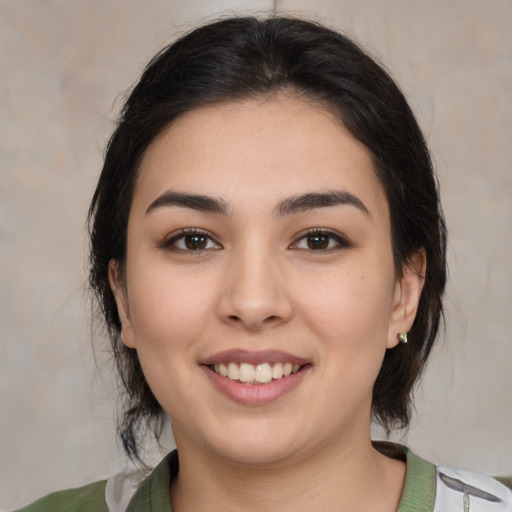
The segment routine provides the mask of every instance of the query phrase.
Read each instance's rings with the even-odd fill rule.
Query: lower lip
[[[293,391],[301,382],[304,377],[309,373],[310,365],[307,365],[294,374],[279,379],[273,380],[265,384],[251,384],[243,383],[229,379],[218,374],[207,366],[203,365],[201,367],[216,388],[233,401],[247,405],[262,405],[272,402]]]

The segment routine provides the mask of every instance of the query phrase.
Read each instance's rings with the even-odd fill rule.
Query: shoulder
[[[149,475],[145,471],[141,470],[128,474],[119,474],[107,480],[99,481],[80,488],[66,490],[53,493],[27,506],[17,510],[14,512],[107,512],[112,511],[148,512],[152,511],[167,512],[172,512],[169,493],[169,483],[176,477],[178,470],[178,458],[176,449],[165,456]]]
[[[504,485],[489,476],[448,467],[436,466],[422,459],[406,448],[402,446],[407,458],[407,472],[401,505],[398,511],[453,512],[465,511],[478,512],[512,512],[512,491]]]
[[[458,510],[457,507],[476,512],[482,511],[489,512],[512,512],[512,491],[504,485],[489,476],[457,469],[445,467],[436,467],[436,506],[433,512],[448,510]]]
[[[66,490],[53,493],[46,496],[29,505],[18,510],[15,512],[109,512],[105,502],[105,481],[99,481],[79,488]]]

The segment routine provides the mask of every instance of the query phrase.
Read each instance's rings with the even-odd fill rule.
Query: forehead
[[[311,191],[332,190],[343,190],[363,196],[369,210],[387,210],[387,202],[373,168],[372,160],[365,146],[353,137],[338,118],[321,105],[289,97],[277,95],[271,98],[250,100],[198,108],[181,116],[159,135],[148,148],[141,163],[133,202],[148,204],[167,189],[218,196],[233,204],[255,201],[264,203]]]

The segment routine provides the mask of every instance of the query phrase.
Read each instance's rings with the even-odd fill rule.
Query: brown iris
[[[186,247],[190,250],[201,250],[206,248],[208,240],[206,236],[198,234],[189,235],[185,236],[184,241]]]
[[[330,240],[329,236],[321,234],[315,235],[309,235],[307,238],[307,244],[310,249],[316,250],[320,250],[327,249],[329,245],[329,240]]]

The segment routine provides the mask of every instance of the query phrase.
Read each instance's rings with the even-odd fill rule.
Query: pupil
[[[325,249],[328,247],[329,243],[329,237],[325,235],[313,235],[308,237],[308,247],[311,249]]]
[[[185,238],[185,244],[188,249],[193,250],[200,250],[205,248],[207,244],[207,241],[205,236],[199,235],[187,235]]]

